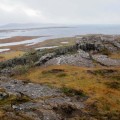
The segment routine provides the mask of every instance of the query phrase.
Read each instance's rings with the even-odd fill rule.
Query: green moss
[[[103,55],[107,55],[107,56],[111,55],[111,52],[106,48],[103,49],[99,52],[103,54]]]
[[[120,81],[120,77],[119,73],[110,77],[114,80]]]
[[[10,95],[10,96],[2,100],[0,100],[0,106],[11,105],[12,103],[19,104],[30,101],[32,99],[28,98],[30,97],[24,96],[20,98],[14,95]]]
[[[108,75],[116,72],[116,70],[108,69],[102,69],[100,70],[95,70],[94,73],[97,74],[102,75],[103,76],[107,74]]]
[[[11,94],[8,98],[1,100],[0,101],[0,106],[7,105],[11,104],[11,100],[12,102],[16,97],[12,95]]]
[[[53,70],[43,71],[42,74],[56,74],[64,72],[64,70],[60,69],[51,69]]]
[[[74,95],[84,97],[86,96],[84,92],[81,90],[78,91],[78,90],[73,89],[65,87],[63,87],[62,90],[62,92],[69,96],[76,96]]]
[[[28,65],[22,65],[24,66],[20,65],[15,67],[14,67],[13,71],[14,70],[16,75],[21,75],[26,73],[27,71],[28,73],[29,67]]]
[[[120,89],[120,83],[118,82],[107,82],[106,84],[109,88],[116,89]]]
[[[62,77],[66,77],[68,75],[65,73],[61,73],[56,76],[61,78]]]

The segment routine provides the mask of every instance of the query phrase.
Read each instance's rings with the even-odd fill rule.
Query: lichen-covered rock
[[[0,87],[4,88],[7,92],[10,92],[16,94],[20,92],[24,94],[25,95],[29,96],[31,98],[36,98],[48,96],[55,96],[63,94],[57,89],[52,89],[46,86],[41,85],[32,83],[24,84],[24,82],[15,80],[8,80],[10,81],[7,81],[3,82],[5,81],[0,81],[1,85],[0,83]]]
[[[85,51],[89,51],[93,50],[93,51],[97,50],[98,51],[104,47],[102,43],[101,39],[98,35],[98,37],[94,36],[90,36],[88,37],[84,37],[77,41],[76,44],[77,48],[80,49],[84,50]]]
[[[93,67],[94,66],[92,60],[90,60],[90,58],[88,54],[87,53],[83,55],[82,53],[79,54],[78,52],[77,54],[69,55],[65,55],[55,58],[52,59],[45,63],[45,66],[54,65],[65,65],[65,64],[69,65],[80,66],[89,67]]]
[[[120,49],[120,44],[118,40],[116,39],[118,38],[116,38],[111,35],[107,36],[109,35],[91,35],[89,36],[85,36],[81,38],[81,39],[76,42],[76,45],[78,49],[81,49],[85,51],[89,51],[93,50],[93,51],[97,50],[95,51],[100,51],[105,48],[106,48],[112,51],[117,51],[117,49]]]
[[[108,66],[120,66],[120,60],[114,59],[112,59],[105,55],[93,55],[92,58],[96,61],[103,65]]]
[[[22,81],[10,79],[7,79],[7,77],[4,77],[0,79],[0,87],[5,89],[6,91],[7,92],[13,95],[13,94],[18,95],[16,94],[22,93],[26,96],[29,96],[31,99],[31,101],[29,101],[17,104],[14,101],[14,104],[11,104],[11,108],[14,112],[10,112],[12,113],[6,111],[6,118],[8,114],[9,116],[10,114],[10,118],[14,119],[15,118],[21,118],[23,114],[24,118],[28,118],[34,120],[55,120],[59,120],[72,118],[78,116],[82,116],[85,114],[82,110],[85,106],[83,102],[75,98],[66,96],[64,93],[56,88],[50,88],[46,86],[33,83],[30,83],[24,84],[24,82]],[[7,95],[3,93],[1,93],[4,97],[5,96]],[[15,112],[19,113],[20,114],[14,114]],[[80,113],[82,114],[79,114]]]
[[[45,55],[40,58],[38,62],[35,63],[36,66],[44,64],[46,62],[54,57],[55,57],[56,54],[54,53],[49,53]]]

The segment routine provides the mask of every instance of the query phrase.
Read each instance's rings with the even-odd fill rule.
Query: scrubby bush
[[[29,67],[28,65],[23,65],[25,66],[16,66],[13,70],[16,75],[20,75],[26,73],[28,71]]]
[[[65,73],[61,73],[56,76],[58,77],[66,77],[68,75]]]

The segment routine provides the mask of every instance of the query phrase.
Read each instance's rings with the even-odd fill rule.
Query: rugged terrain
[[[40,50],[33,50],[29,52],[24,54],[23,56],[7,60],[0,63],[0,119],[3,120],[41,120],[62,120],[66,119],[75,120],[120,120],[120,36],[114,35],[84,35],[72,44],[55,48]]]

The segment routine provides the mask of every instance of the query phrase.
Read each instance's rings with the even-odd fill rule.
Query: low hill
[[[75,43],[69,45],[63,46],[56,48],[45,49],[39,50],[33,50],[19,57],[1,62],[0,65],[0,86],[1,90],[0,103],[0,118],[4,120],[9,119],[11,120],[17,118],[21,120],[33,120],[40,119],[61,120],[63,119],[70,120],[118,120],[120,117],[120,54],[120,36],[104,35],[84,35]]]

